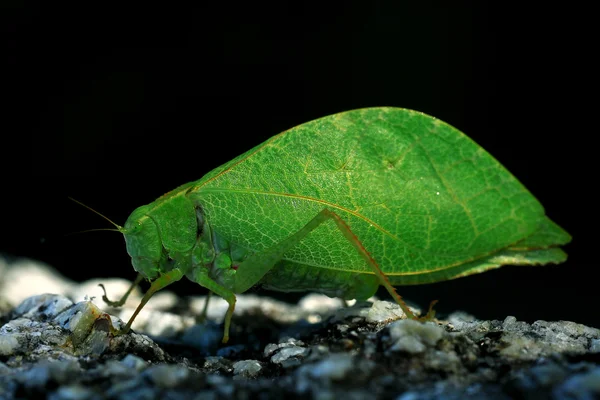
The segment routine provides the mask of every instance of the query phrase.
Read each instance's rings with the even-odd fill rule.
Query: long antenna
[[[107,217],[97,211],[75,199],[69,196],[68,197],[69,199],[82,206],[93,212],[103,218],[109,222],[117,228],[116,230],[110,229],[98,229],[86,230],[89,231],[106,230],[122,232],[123,228],[119,225],[114,222]]]
[[[74,232],[69,233],[65,234],[65,236],[69,236],[77,234],[90,232],[103,231],[108,231],[121,232],[121,231],[117,229],[105,228],[97,228],[95,229],[90,229]]]

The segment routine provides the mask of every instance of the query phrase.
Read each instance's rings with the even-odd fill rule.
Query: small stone
[[[130,332],[129,334],[123,335],[118,335],[112,338],[110,342],[110,351],[114,353],[122,354],[125,348],[127,352],[134,354],[142,354],[144,357],[153,362],[165,361],[166,356],[164,351],[153,341],[146,335]]]
[[[29,297],[38,295],[41,293],[52,293],[65,296],[67,295],[74,282],[61,275],[58,271],[46,264],[28,259],[20,259],[12,263],[7,263],[3,272],[0,276],[0,293],[12,304],[19,304]]]
[[[515,324],[514,323],[517,321],[516,317],[512,316],[507,316],[503,322],[503,328],[505,329],[510,326]]]
[[[45,360],[36,364],[30,369],[19,376],[19,378],[24,386],[31,389],[38,390],[46,388],[49,382],[52,381],[59,384],[72,382],[75,378],[81,374],[82,370],[77,361],[53,361]]]
[[[79,384],[73,384],[75,385],[64,386],[59,388],[53,393],[48,396],[48,400],[84,400],[96,398],[99,398],[92,390],[86,387]]]
[[[151,336],[158,336],[168,338],[174,337],[185,329],[186,327],[193,326],[195,320],[190,316],[184,317],[180,315],[152,309],[151,308],[145,309],[144,307],[133,324],[133,328],[142,331]]]
[[[203,367],[209,372],[214,373],[218,372],[225,373],[230,373],[232,370],[232,362],[222,357],[210,356],[205,358]]]
[[[592,339],[590,342],[590,352],[595,353],[600,353],[600,339]]]
[[[302,341],[291,337],[286,337],[288,338],[283,338],[281,339],[279,344],[277,345],[281,348],[286,347],[299,346],[303,346],[306,344]]]
[[[339,353],[335,354],[331,354],[330,356],[323,360],[314,364],[308,365],[305,367],[309,368],[309,374],[315,378],[319,378],[329,380],[340,380],[346,377],[352,370],[354,366],[354,357],[347,353]]]
[[[109,360],[103,365],[96,368],[98,374],[103,377],[124,377],[132,375],[136,373],[136,370],[125,365],[121,362],[114,360]]]
[[[188,368],[178,365],[160,364],[148,368],[142,373],[149,377],[157,386],[168,389],[173,388],[189,377],[190,371]]]
[[[73,302],[64,296],[60,295],[46,293],[29,297],[21,302],[21,304],[15,308],[13,315],[26,318],[35,318],[39,320],[53,318],[65,310],[73,305]]]
[[[480,323],[473,315],[461,311],[457,311],[450,314],[447,318],[448,322],[455,330],[460,331],[468,331],[472,329]]]
[[[132,369],[137,371],[141,371],[147,368],[149,364],[143,359],[139,357],[132,354],[128,354],[119,362],[121,363],[127,368]]]
[[[246,294],[241,297],[238,296],[238,301],[236,304],[236,313],[241,314],[259,311],[260,309],[260,313],[272,319],[277,322],[284,324],[291,324],[303,319],[306,313],[304,312],[297,306],[268,297],[251,294]]]
[[[294,363],[285,363],[288,359],[293,358],[297,359],[302,358],[306,355],[308,351],[306,348],[294,346],[295,347],[286,347],[282,349],[278,352],[271,358],[271,362],[278,364],[284,364],[291,366],[290,364],[296,364]]]
[[[359,320],[366,319],[370,309],[371,309],[372,303],[368,302],[356,302],[353,306],[349,307],[343,307],[335,311],[330,323],[340,322],[354,318],[358,318]]]
[[[531,375],[535,380],[537,385],[544,387],[549,387],[556,384],[561,382],[566,378],[567,372],[565,369],[554,363],[547,364],[535,366],[530,371]]]
[[[0,356],[7,356],[15,354],[20,345],[16,335],[6,334],[0,334]]]
[[[420,394],[414,391],[408,391],[406,392],[405,392],[396,398],[396,400],[418,400],[424,398],[420,396]]]
[[[461,360],[458,356],[455,351],[442,351],[433,349],[431,352],[427,353],[426,360],[427,369],[428,367],[432,370],[445,371],[450,373],[455,372],[461,368]]]
[[[106,328],[101,329],[97,329],[98,321],[100,320],[97,320],[93,327],[91,331],[85,338],[82,344],[76,348],[76,354],[94,355],[98,356],[102,354],[109,348],[111,339],[110,332]]]
[[[8,374],[10,370],[10,367],[5,364],[5,363],[0,361],[0,376],[6,374]]]
[[[276,351],[280,348],[278,344],[271,343],[266,345],[263,353],[265,357],[269,357],[270,356]]]
[[[215,374],[210,374],[206,376],[206,383],[214,387],[218,387],[226,385],[228,383],[228,379],[225,377],[221,375]],[[211,358],[215,358],[213,357],[208,357]]]
[[[499,348],[501,356],[521,360],[534,360],[540,357],[544,357],[554,353],[581,354],[588,352],[592,340],[600,338],[600,330],[568,321],[549,322],[545,321],[537,321],[530,325],[524,322],[516,322],[503,332],[502,337],[503,345]]]
[[[397,321],[389,325],[390,341],[392,344],[389,350],[394,351],[402,351],[414,354],[421,353],[425,351],[427,347],[432,347],[444,336],[444,330],[436,324],[429,322],[424,323],[413,320],[406,319]]]
[[[405,317],[404,313],[398,304],[393,303],[386,301],[375,301],[372,306],[368,311],[366,317],[366,321],[369,323],[383,323],[397,320]]]
[[[312,293],[299,300],[298,305],[301,309],[308,313],[313,313],[324,314],[329,312],[338,309],[343,305],[339,298],[332,298],[323,294]]]
[[[76,304],[72,307],[61,313],[54,318],[54,322],[58,324],[59,326],[72,332],[71,339],[75,347],[81,345],[92,330],[95,323],[100,317],[107,314],[103,313],[97,306],[90,301],[83,301]]]
[[[147,386],[147,384],[145,380],[138,376],[133,379],[117,380],[113,377],[113,381],[110,386],[103,390],[103,395],[102,399],[153,399],[157,397],[156,392],[157,389],[152,387]]]
[[[533,360],[537,358],[542,351],[541,347],[542,343],[537,342],[531,338],[520,336],[506,334],[502,336],[502,341],[507,344],[500,350],[500,354],[505,357],[512,359]]]
[[[562,384],[553,390],[554,397],[558,399],[581,399],[585,400],[590,399],[590,400],[600,398],[600,366],[588,371],[589,372],[577,374],[569,378]]]
[[[259,361],[255,360],[242,360],[244,361],[239,361],[233,364],[234,374],[238,376],[242,376],[246,378],[256,378],[259,374],[262,368],[262,366]]]
[[[268,357],[275,353],[278,350],[283,348],[290,347],[304,346],[304,343],[302,341],[292,338],[283,338],[279,344],[275,344],[271,343],[266,345],[263,353],[265,357]]]

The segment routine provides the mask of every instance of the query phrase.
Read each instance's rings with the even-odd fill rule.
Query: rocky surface
[[[98,281],[77,284],[61,277],[49,267],[25,260],[9,264],[0,260],[0,399],[27,398],[74,399],[127,399],[166,398],[172,399],[273,398],[418,399],[589,399],[600,398],[600,330],[567,321],[539,321],[529,324],[508,316],[502,321],[481,321],[459,311],[435,322],[421,323],[405,319],[397,304],[375,300],[340,309],[340,301],[309,293],[296,306],[257,295],[239,295],[229,344],[221,345],[222,323],[226,302],[214,297],[209,302],[207,321],[197,322],[195,316],[202,312],[206,297],[180,299],[170,292],[158,293],[138,317],[131,333],[117,334],[141,297],[138,291],[122,310],[103,305]],[[121,280],[103,280],[110,295],[116,297],[126,290],[128,283]]]

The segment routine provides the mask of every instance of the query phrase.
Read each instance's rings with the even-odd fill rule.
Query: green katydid
[[[182,185],[150,203],[134,210],[123,227],[116,226],[124,235],[127,249],[138,276],[137,283],[145,277],[152,285],[125,327],[127,332],[138,313],[154,293],[185,276],[226,300],[229,306],[225,316],[223,342],[227,342],[237,295],[256,285],[283,292],[314,291],[345,299],[367,300],[382,284],[400,305],[409,318],[416,318],[395,291],[394,286],[430,283],[478,273],[507,264],[532,265],[563,262],[567,255],[558,247],[571,241],[570,235],[545,216],[543,207],[499,162],[461,132],[436,118],[411,110],[386,107],[375,107],[342,112],[305,123],[275,136],[207,174],[200,180]],[[106,301],[114,305],[122,305],[126,296],[118,302]],[[424,320],[434,316],[431,306]]]

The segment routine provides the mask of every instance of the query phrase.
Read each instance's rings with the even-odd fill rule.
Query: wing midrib
[[[372,220],[357,212],[344,207],[337,204],[320,199],[313,198],[313,197],[287,193],[265,191],[241,189],[230,189],[208,188],[203,188],[201,192],[224,192],[231,193],[231,192],[247,194],[264,195],[282,197],[307,201],[323,205],[324,208],[327,207],[333,208],[338,210],[346,212],[360,219],[369,224],[388,236],[398,241],[403,242],[400,238],[396,236]]]

